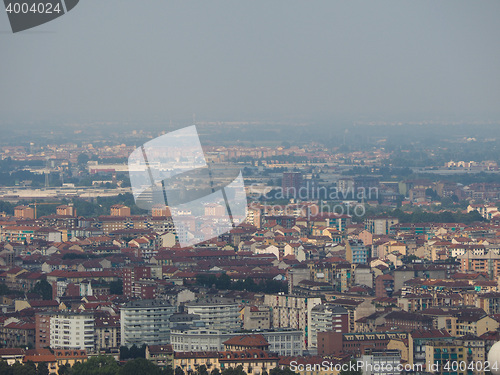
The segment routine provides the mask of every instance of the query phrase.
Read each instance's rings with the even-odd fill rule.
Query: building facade
[[[207,300],[190,302],[184,306],[189,314],[194,314],[199,315],[201,321],[205,322],[206,328],[213,330],[220,330],[228,332],[233,332],[241,330],[241,322],[239,318],[239,304],[229,299],[209,299]]]
[[[94,317],[92,313],[78,312],[80,313],[66,312],[53,312],[50,317],[50,347],[53,349],[74,349],[85,350],[88,352],[94,352]]]
[[[121,346],[131,346],[135,344],[140,347],[142,344],[153,345],[161,345],[170,343],[170,316],[175,312],[175,308],[168,302],[159,300],[140,300],[130,302],[121,307],[120,313],[121,331]]]
[[[311,312],[314,306],[321,304],[321,298],[317,297],[306,297],[290,295],[265,295],[264,300],[264,304],[272,308],[272,326],[274,329],[285,328],[291,328],[303,331],[304,333],[304,348],[307,347],[307,342],[309,341],[311,316]]]
[[[311,312],[310,339],[308,343],[308,350],[317,351],[317,338],[318,332],[335,331],[333,332],[347,333],[349,330],[349,313],[345,307],[326,304],[322,304],[314,307]]]
[[[187,330],[172,329],[171,336],[172,347],[175,352],[201,352],[220,351],[224,350],[224,342],[240,333],[232,333],[216,330],[212,330],[200,328]],[[272,330],[264,331],[259,330],[254,332],[263,336],[269,344],[269,351],[276,353],[282,356],[298,356],[303,355],[304,349],[304,334],[301,330],[287,329]]]

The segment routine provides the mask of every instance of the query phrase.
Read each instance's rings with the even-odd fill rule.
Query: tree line
[[[223,273],[218,276],[213,274],[198,274],[196,277],[196,283],[209,288],[214,287],[220,290],[233,290],[255,292],[262,292],[273,293],[286,292],[288,289],[287,283],[275,280],[266,280],[256,284],[255,280],[251,277],[248,277],[243,280],[233,281],[231,279],[227,274]]]
[[[59,366],[57,375],[160,375],[248,375],[242,365],[235,368],[227,368],[223,370],[215,369],[209,372],[204,365],[198,367],[196,371],[185,371],[179,367],[173,369],[173,366],[160,367],[144,358],[138,358],[130,360],[122,364],[118,362],[111,356],[96,356],[83,363],[76,363],[74,366],[64,365]],[[48,364],[44,362],[36,364],[30,360],[24,364],[17,362],[12,365],[8,365],[6,361],[0,360],[0,374],[5,375],[48,375],[49,371]],[[268,374],[265,370],[261,375],[299,375],[288,368],[283,369],[277,368],[273,368]]]

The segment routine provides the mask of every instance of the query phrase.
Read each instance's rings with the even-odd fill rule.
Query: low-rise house
[[[86,350],[75,350],[73,349],[69,350],[65,350],[55,349],[54,352],[58,368],[64,365],[74,366],[77,363],[82,363],[88,361],[88,356]]]
[[[241,351],[253,349],[265,350],[269,350],[269,344],[263,335],[259,334],[253,335],[241,335],[235,336],[227,340],[223,343],[225,351]]]
[[[22,364],[25,353],[25,350],[21,348],[0,348],[0,360],[5,361],[6,361],[8,365],[12,365],[17,362]]]
[[[242,365],[244,371],[249,375],[254,375],[261,374],[265,371],[268,373],[272,369],[278,366],[279,360],[279,356],[273,353],[262,351],[264,350],[251,349],[253,350],[237,351],[227,351],[219,352],[219,359],[220,369],[224,370],[228,368],[235,368]]]
[[[219,353],[216,351],[188,352],[179,352],[175,351],[174,354],[174,369],[179,367],[186,373],[190,371],[196,371],[199,367],[204,366],[210,372],[216,369],[221,369],[219,362]]]
[[[24,358],[22,363],[33,362],[37,368],[41,364],[46,364],[50,374],[58,374],[58,366],[55,354],[54,354],[48,349],[29,349],[31,350],[26,350]]]
[[[174,352],[171,344],[166,344],[164,345],[150,345],[146,346],[145,358],[152,362],[158,366],[163,367],[171,366],[174,367]]]

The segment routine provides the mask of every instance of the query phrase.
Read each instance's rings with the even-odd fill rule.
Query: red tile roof
[[[259,334],[253,335],[243,335],[235,336],[225,341],[223,344],[229,346],[238,346],[259,348],[263,348],[269,346],[268,342],[263,335]]]

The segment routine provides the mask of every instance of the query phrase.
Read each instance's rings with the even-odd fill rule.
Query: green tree
[[[235,368],[230,367],[230,368],[225,369],[222,371],[222,375],[247,375],[245,371],[244,370],[242,365],[240,365]]]
[[[78,165],[83,166],[85,166],[90,159],[90,158],[87,154],[83,153],[79,155],[78,154],[77,161]]]
[[[197,374],[200,375],[209,375],[209,374],[205,365],[201,365],[198,369]]]
[[[31,292],[36,293],[42,296],[43,300],[51,300],[52,298],[52,286],[45,280],[39,280],[35,285]]]
[[[114,281],[110,282],[110,294],[121,295],[123,294],[123,283],[122,279],[121,279]]]
[[[14,209],[15,205],[11,204],[13,203],[2,201],[0,201],[0,212],[4,212],[10,215],[13,215],[14,213]]]
[[[7,362],[3,360],[0,360],[0,374],[7,375],[13,375],[13,370],[11,366],[9,366]]]
[[[0,296],[1,296],[5,295],[10,294],[10,290],[9,289],[6,285],[2,283],[1,285],[0,283]]]
[[[161,375],[161,369],[157,366],[148,360],[144,358],[137,358],[127,362],[124,366],[119,369],[118,375]]]
[[[185,374],[182,368],[178,366],[178,367],[175,368],[174,375],[185,375]]]
[[[72,368],[70,374],[73,375],[117,375],[119,370],[118,364],[112,356],[98,356],[90,358],[88,361],[81,363],[76,363]]]
[[[42,362],[38,364],[37,369],[37,375],[49,375],[49,371],[48,366],[46,362]]]
[[[210,375],[220,375],[220,372],[218,368],[214,368],[211,372]]]
[[[135,344],[130,348],[129,349],[129,357],[127,357],[133,359],[138,358],[145,358],[146,345],[144,344],[139,348]]]
[[[349,368],[347,371],[341,370],[339,374],[340,375],[362,375],[362,372],[360,368],[358,368],[357,363],[355,360],[351,360],[349,363]]]
[[[12,375],[37,375],[36,366],[32,361],[28,361],[26,364],[22,364],[18,362],[14,363],[11,367],[12,367]]]
[[[230,289],[231,285],[231,280],[229,276],[227,274],[223,273],[217,279],[215,283],[217,289],[221,290],[225,290]]]
[[[120,357],[119,355],[120,360],[124,360],[130,358],[129,348],[126,346],[121,346],[119,349],[120,353]]]
[[[58,371],[58,375],[69,375],[71,372],[71,366],[68,364],[62,364],[61,366],[60,364]]]
[[[297,374],[297,373],[293,371],[288,367],[283,368],[285,369],[278,368],[280,367],[276,367],[272,369],[271,368],[269,375],[293,375]],[[261,374],[264,375],[264,374],[265,373]]]

